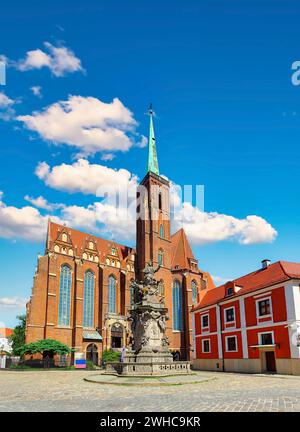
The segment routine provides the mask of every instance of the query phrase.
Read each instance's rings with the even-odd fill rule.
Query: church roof
[[[172,254],[171,263],[171,267],[179,266],[181,268],[190,268],[190,259],[195,260],[192,250],[188,241],[187,237],[183,228],[182,228],[171,236],[171,248]]]
[[[293,279],[300,279],[300,263],[287,262],[283,261],[278,261],[265,268],[261,268],[253,272],[226,283],[212,290],[208,291],[200,302],[194,309],[195,310],[215,304],[222,300],[226,297],[226,289],[229,285],[241,288],[232,297],[238,296],[267,287]]]

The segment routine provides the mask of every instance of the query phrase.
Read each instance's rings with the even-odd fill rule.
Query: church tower
[[[171,245],[170,222],[170,211],[169,180],[159,175],[159,170],[153,121],[153,111],[151,105],[149,110],[150,124],[148,150],[148,159],[147,172],[140,184],[137,191],[137,262],[137,278],[142,279],[142,271],[147,263],[151,260],[155,266],[159,265],[162,267],[156,275],[156,278],[161,281],[163,285],[171,282]]]

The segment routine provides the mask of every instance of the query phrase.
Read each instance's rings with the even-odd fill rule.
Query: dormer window
[[[91,240],[89,243],[89,249],[92,250],[94,249],[94,244]]]
[[[116,255],[116,251],[117,252],[115,247],[112,247],[111,249],[111,253],[112,255]]]
[[[226,295],[229,296],[233,295],[234,293],[234,288],[232,287],[228,288],[227,289]]]

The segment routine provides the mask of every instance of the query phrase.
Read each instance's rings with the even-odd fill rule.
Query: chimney
[[[262,267],[262,269],[264,269],[268,267],[270,265],[271,261],[269,259],[265,259],[261,261]]]

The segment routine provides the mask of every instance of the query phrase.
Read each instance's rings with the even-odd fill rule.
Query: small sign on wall
[[[85,354],[83,353],[75,353],[74,358],[74,362],[75,368],[86,368],[86,363]]]

